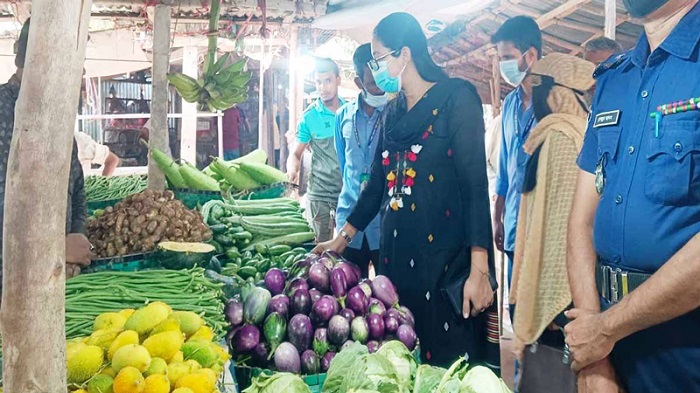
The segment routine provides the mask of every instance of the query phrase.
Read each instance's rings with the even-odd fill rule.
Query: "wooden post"
[[[154,18],[153,57],[152,82],[151,125],[149,136],[149,143],[151,147],[169,153],[169,138],[167,112],[168,108],[168,84],[167,75],[169,67],[170,44],[171,0],[159,0],[155,7]],[[165,177],[154,161],[149,158],[148,169],[148,189],[161,190],[165,189]]]
[[[299,28],[296,26],[292,26],[291,29],[289,43],[288,70],[289,74],[287,111],[288,109],[288,126],[283,131],[289,130],[293,133],[296,133],[298,118],[299,114],[297,111],[297,103],[299,99],[298,95],[297,84],[298,73],[295,66],[299,56]],[[286,135],[283,134],[281,141],[282,148],[280,162],[282,170],[286,172],[286,164],[290,146],[287,145]]]
[[[4,199],[3,287],[1,316],[3,364],[3,389],[8,392],[63,393],[67,392],[65,344],[65,235],[68,180],[73,142],[73,129],[76,118],[92,0],[71,1],[33,0],[32,15],[22,86],[15,109],[14,131],[10,149]]]
[[[501,77],[498,56],[493,56],[492,64],[493,86],[493,94],[492,99],[493,113],[494,117],[498,116],[501,111]]]
[[[182,111],[183,117],[181,123],[181,147],[180,158],[196,166],[196,152],[198,120],[197,115],[197,103],[188,103],[183,100],[182,105]],[[198,79],[198,47],[183,47],[182,72],[186,75]],[[211,118],[206,119],[211,121]]]
[[[617,19],[617,8],[615,0],[605,0],[605,37],[610,39],[615,40],[616,33]]]
[[[270,156],[267,150],[267,146],[266,127],[267,117],[265,114],[265,87],[266,83],[265,79],[266,75],[265,68],[266,44],[263,38],[261,45],[261,58],[259,68],[259,104],[258,111],[259,109],[258,118],[258,148],[265,150],[268,155],[268,160]]]

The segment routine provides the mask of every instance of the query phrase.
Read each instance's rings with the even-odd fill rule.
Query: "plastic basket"
[[[223,200],[221,192],[211,191],[206,191],[190,189],[185,189],[177,188],[173,190],[175,198],[183,203],[186,207],[190,209],[194,209],[212,200]]]
[[[251,386],[252,379],[263,373],[269,374],[273,374],[274,372],[270,370],[266,370],[258,368],[254,368],[243,366],[237,366],[231,363],[231,373],[234,378],[234,382],[239,392]],[[312,393],[321,393],[326,377],[325,373],[320,374],[301,376],[301,377]]]
[[[91,265],[83,270],[82,273],[93,273],[105,271],[134,271],[159,268],[160,266],[158,260],[155,256],[156,252],[152,252],[148,253],[136,254],[107,258],[103,258],[94,260]]]

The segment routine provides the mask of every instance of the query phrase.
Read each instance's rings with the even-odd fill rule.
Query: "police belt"
[[[616,303],[640,286],[651,276],[650,274],[631,272],[610,266],[600,259],[596,267],[596,280],[598,291],[603,298],[612,303]]]

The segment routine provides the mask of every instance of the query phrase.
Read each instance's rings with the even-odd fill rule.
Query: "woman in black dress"
[[[443,70],[435,64],[429,55],[426,38],[418,22],[409,14],[395,13],[382,20],[375,29],[372,44],[373,60],[368,64],[378,86],[388,93],[400,93],[385,109],[384,125],[370,177],[354,211],[335,239],[319,245],[316,251],[333,250],[342,252],[356,231],[364,229],[377,213],[381,211],[381,258],[376,270],[390,278],[397,287],[401,304],[412,310],[416,318],[416,331],[420,340],[423,362],[445,367],[461,356],[468,355],[471,362],[483,362],[498,368],[498,320],[490,278],[493,273],[493,260],[484,139],[484,125],[481,101],[473,85],[460,79],[449,79]],[[455,308],[448,302],[443,290],[451,283],[463,286],[464,301]]]

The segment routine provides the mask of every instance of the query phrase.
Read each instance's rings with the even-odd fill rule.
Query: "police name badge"
[[[593,124],[593,128],[597,128],[609,126],[615,126],[619,124],[620,116],[620,110],[616,110],[612,111],[602,112],[595,115],[595,119]]]

